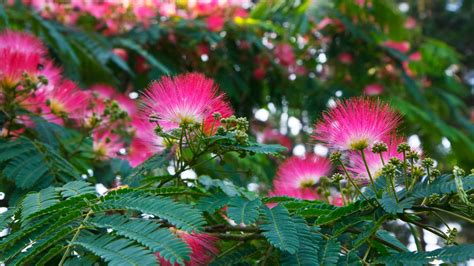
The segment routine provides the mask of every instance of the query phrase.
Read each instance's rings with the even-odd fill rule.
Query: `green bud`
[[[402,153],[405,152],[410,151],[410,145],[409,147],[408,143],[404,142],[400,144],[397,147],[397,151],[398,153]]]
[[[331,153],[330,158],[330,160],[333,164],[339,162],[341,158],[342,154],[338,151],[334,151],[336,152]]]
[[[430,158],[426,157],[428,158],[423,159],[421,163],[422,166],[426,168],[432,168],[434,165],[434,160]]]
[[[372,152],[375,153],[379,153],[386,152],[388,150],[388,146],[384,143],[382,142],[378,142],[374,144],[372,148]]]
[[[393,157],[389,159],[388,164],[391,164],[395,166],[400,166],[402,163],[402,161],[396,157]]]
[[[333,174],[331,178],[332,178],[334,184],[335,182],[337,185],[340,181],[344,179],[343,175],[339,173],[334,173],[336,174]]]
[[[418,152],[411,150],[406,154],[406,158],[412,160],[417,161],[419,159],[419,155]]]

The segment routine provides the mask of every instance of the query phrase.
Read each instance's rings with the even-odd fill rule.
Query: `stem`
[[[445,213],[453,216],[466,221],[472,224],[474,224],[474,220],[459,214],[446,210],[441,208],[424,206],[413,206],[414,211],[415,210],[418,209],[418,210],[437,211],[443,212]]]
[[[365,150],[360,150],[362,159],[364,163],[366,169],[370,180],[374,191],[375,195],[377,195],[377,189],[376,189],[374,181],[368,166],[364,151]]]
[[[405,188],[408,192],[409,183],[407,173],[407,168],[406,157],[406,153],[407,152],[403,151],[403,173],[405,181]]]
[[[419,239],[419,234],[413,226],[412,224],[408,223],[407,223],[414,238],[418,253],[419,252],[423,252],[423,248]]]
[[[92,213],[93,213],[92,208],[86,215],[84,219],[81,223],[73,237],[68,245],[66,250],[61,259],[58,265],[61,266],[63,266],[66,259],[69,254],[70,250],[72,246],[72,243],[76,241],[79,235],[81,229],[85,227],[84,224],[89,218]]]
[[[358,186],[357,186],[348,172],[345,166],[341,160],[338,160],[340,165],[342,166],[347,178],[351,183],[357,191],[367,202],[375,208],[377,207],[373,205],[361,191]]]

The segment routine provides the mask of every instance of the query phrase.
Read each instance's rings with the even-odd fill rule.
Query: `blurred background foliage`
[[[454,165],[469,168],[474,164],[474,133],[472,101],[474,73],[470,68],[474,67],[472,44],[472,19],[474,4],[470,1],[395,1],[389,0],[367,1],[342,0],[322,1],[297,1],[267,0],[249,4],[244,16],[228,10],[222,27],[210,28],[207,14],[190,18],[175,16],[156,17],[147,25],[138,24],[112,31],[109,24],[102,25],[97,17],[83,14],[72,24],[67,22],[67,17],[48,15],[47,8],[39,11],[32,5],[25,5],[18,1],[0,6],[0,27],[33,32],[48,44],[57,63],[63,67],[65,75],[85,88],[98,83],[108,84],[129,95],[135,94],[146,88],[150,81],[165,75],[193,71],[202,72],[215,79],[231,101],[238,115],[252,117],[253,131],[256,138],[268,142],[283,142],[296,154],[315,150],[319,153],[328,153],[324,146],[311,144],[310,131],[321,112],[340,98],[362,95],[377,97],[389,102],[403,114],[405,123],[400,130],[413,146],[421,146],[424,153],[436,159],[442,169],[449,170]],[[270,178],[274,175],[274,164],[263,160],[234,160],[238,163],[248,162],[248,168],[263,172]],[[264,132],[276,132],[272,137]]]

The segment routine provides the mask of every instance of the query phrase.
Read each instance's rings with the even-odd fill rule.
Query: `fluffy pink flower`
[[[379,101],[365,98],[355,98],[343,101],[338,101],[335,107],[323,114],[322,119],[315,125],[314,138],[319,141],[326,143],[329,147],[342,150],[354,150],[372,146],[375,142],[384,140],[388,136],[397,128],[400,118],[401,117],[387,105]]]
[[[274,53],[276,57],[283,66],[288,66],[293,65],[297,62],[296,61],[292,46],[288,44],[284,43],[280,44],[275,48]]]
[[[273,182],[274,188],[272,195],[287,196],[303,199],[312,200],[319,198],[314,189],[315,186],[321,177],[328,175],[331,169],[330,161],[325,158],[314,155],[308,155],[304,158],[296,157],[292,157],[286,160],[279,168],[276,177]]]
[[[132,119],[132,125],[135,130],[135,134],[136,138],[140,141],[140,143],[147,147],[144,153],[148,153],[148,151],[153,152],[160,152],[164,149],[163,144],[163,139],[156,134],[155,131],[156,125],[145,120],[140,119],[136,117]],[[132,154],[133,156],[133,151]]]
[[[344,201],[341,194],[338,194],[330,196],[330,200],[329,200],[331,205],[342,207],[340,206],[344,206]]]
[[[178,75],[175,77],[165,77],[160,81],[152,83],[148,90],[144,93],[145,97],[143,101],[144,106],[143,111],[144,115],[143,120],[148,121],[151,115],[157,117],[157,121],[164,130],[170,130],[178,128],[181,123],[204,123],[204,128],[211,128],[214,121],[213,114],[217,112],[221,113],[222,117],[227,117],[233,114],[229,104],[224,99],[224,94],[219,94],[218,89],[213,80],[206,78],[204,75],[196,73]],[[218,121],[214,126],[216,129],[219,125]]]
[[[352,173],[354,173],[356,178],[360,178],[362,179],[369,180],[368,174],[363,160],[360,153],[354,152],[350,152],[349,157],[350,164],[348,168]],[[396,136],[388,137],[384,142],[387,144],[388,150],[382,153],[383,160],[386,164],[391,158],[397,158],[403,161],[403,155],[398,153],[397,152],[397,146],[404,141],[401,138]],[[383,165],[380,155],[367,150],[365,153],[366,160],[369,170],[371,174],[374,178],[380,176]]]
[[[75,83],[69,80],[64,80],[61,84],[57,86],[52,90],[46,93],[46,98],[47,104],[52,113],[56,115],[63,115],[65,114],[74,119],[80,118],[87,106],[90,98],[90,94],[80,90]]]
[[[41,66],[41,59],[38,54],[27,54],[11,50],[12,49],[2,49],[0,52],[1,63],[0,66],[0,86],[6,88],[10,88],[16,86],[20,81],[24,73],[33,78],[35,77],[37,73]]]
[[[374,96],[382,94],[384,90],[383,86],[379,84],[375,83],[367,85],[364,89],[364,94],[370,96]]]
[[[146,160],[153,155],[153,153],[149,148],[144,141],[138,138],[134,138],[131,142],[128,153],[128,162],[129,160],[131,166],[134,167],[138,166]]]
[[[118,156],[121,149],[124,148],[124,143],[119,136],[109,131],[103,132],[95,132],[92,134],[93,142],[93,151],[95,152],[99,159],[113,158]]]
[[[25,54],[32,54],[42,56],[46,56],[47,50],[43,44],[39,39],[32,35],[24,32],[9,31],[8,30],[0,33],[0,50],[7,49]]]
[[[224,26],[225,20],[221,15],[212,15],[208,17],[207,16],[206,22],[208,29],[214,32],[217,32],[222,30]]]
[[[215,255],[217,255],[219,251],[216,246],[218,238],[207,234],[192,233],[188,233],[180,230],[176,230],[176,233],[191,249],[190,261],[186,261],[185,264],[187,266],[193,266],[208,265]],[[171,266],[172,264],[165,260],[157,254],[160,264],[164,266]],[[179,265],[176,262],[175,265]]]
[[[348,53],[341,53],[338,57],[339,61],[344,64],[348,64],[346,65],[352,64],[353,60],[353,58],[352,54]]]
[[[398,42],[396,41],[390,40],[384,42],[384,46],[398,51],[402,53],[407,53],[410,49],[410,44],[409,42],[403,41]]]

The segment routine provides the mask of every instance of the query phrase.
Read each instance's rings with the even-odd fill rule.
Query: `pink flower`
[[[88,93],[80,90],[75,83],[69,80],[64,80],[60,85],[56,86],[53,90],[46,92],[46,98],[47,104],[52,113],[58,116],[67,115],[71,118],[74,119],[80,118],[83,114],[89,102],[90,96]]]
[[[276,177],[273,182],[274,188],[272,195],[288,196],[303,199],[313,200],[318,198],[318,196],[314,189],[320,178],[329,174],[331,167],[330,161],[325,158],[314,155],[308,155],[304,158],[296,157],[292,157],[286,160],[279,168]]]
[[[333,20],[331,18],[327,17],[324,18],[318,23],[317,28],[318,30],[322,30],[323,29],[327,26],[333,23]]]
[[[208,29],[214,32],[217,32],[222,30],[224,26],[225,20],[221,15],[209,15],[211,16],[207,17],[206,22]]]
[[[384,90],[383,86],[379,84],[375,83],[367,85],[364,89],[364,94],[370,96],[374,96],[382,94]]]
[[[33,79],[36,77],[38,71],[41,67],[41,59],[38,54],[27,54],[11,50],[12,49],[2,49],[0,52],[1,63],[0,66],[0,86],[6,88],[12,88],[18,85],[18,84],[22,79],[24,73]]]
[[[128,60],[128,54],[126,50],[121,48],[115,48],[112,50],[114,54],[118,56],[123,60],[127,62]]]
[[[146,146],[146,150],[144,153],[148,154],[148,151],[153,152],[160,152],[164,149],[163,144],[163,139],[156,134],[155,131],[156,125],[140,118],[134,117],[132,120],[132,125],[135,130],[135,136],[140,142],[144,146]],[[139,143],[135,143],[136,147],[138,147]],[[134,157],[134,153],[132,150],[132,154]]]
[[[352,64],[353,60],[353,58],[352,54],[348,53],[341,53],[338,57],[339,61],[344,64],[348,64],[346,65]]]
[[[274,53],[276,57],[283,66],[288,66],[293,65],[297,62],[296,61],[292,46],[288,44],[284,43],[285,44],[279,44],[275,49]]]
[[[410,49],[410,43],[405,41],[398,42],[396,41],[390,40],[384,42],[384,46],[398,51],[402,53],[407,53]]]
[[[219,112],[223,117],[227,117],[232,114],[232,110],[230,106],[224,99],[224,94],[218,94],[218,88],[213,81],[198,73],[181,74],[174,77],[165,77],[158,81],[153,82],[149,88],[144,94],[143,104],[144,104],[143,112],[145,116],[143,120],[148,121],[151,116],[155,117],[159,125],[165,130],[170,130],[178,128],[180,124],[187,123],[204,123],[204,128],[216,128],[220,125],[218,120],[215,124],[213,114]]]
[[[193,266],[208,265],[211,261],[215,255],[217,255],[219,251],[216,246],[218,238],[207,234],[201,233],[188,233],[180,230],[176,230],[176,233],[191,249],[190,261],[186,261],[185,264],[187,266]],[[171,266],[172,264],[165,260],[157,254],[158,259],[161,265],[166,266]],[[176,262],[175,265],[179,265]]]
[[[331,205],[342,207],[340,206],[344,206],[344,201],[341,194],[338,194],[330,196],[330,200],[329,200]]]
[[[415,52],[409,55],[409,60],[412,61],[420,61],[422,58],[422,56],[420,52],[418,51],[416,52]]]
[[[32,35],[28,33],[11,31],[8,30],[0,33],[0,50],[7,49],[21,53],[26,54],[32,54],[40,56],[45,56],[47,53],[47,49],[39,39]]]
[[[131,142],[128,153],[128,162],[129,160],[131,166],[134,167],[138,166],[146,160],[153,155],[153,153],[146,144],[145,142],[138,138],[134,138]]]
[[[351,172],[355,174],[356,178],[360,178],[362,179],[369,180],[368,174],[363,160],[360,153],[354,152],[350,152],[349,157],[350,165],[348,168]],[[398,153],[397,152],[397,146],[404,141],[401,138],[396,136],[387,137],[385,142],[387,145],[388,151],[381,153],[385,164],[392,158],[397,158],[403,161],[403,155]],[[367,164],[370,172],[374,178],[380,176],[383,165],[380,155],[371,151],[365,151],[365,155]]]
[[[109,131],[101,132],[97,131],[92,134],[93,142],[93,150],[96,154],[99,159],[113,158],[118,156],[121,149],[124,148],[124,143],[119,136]]]
[[[365,98],[354,98],[343,101],[338,101],[335,107],[323,114],[322,119],[315,125],[314,138],[319,141],[326,143],[329,147],[342,150],[357,150],[372,146],[375,142],[382,141],[396,129],[400,120],[400,116],[387,105],[377,100],[373,100]]]
[[[410,29],[412,29],[416,27],[417,25],[417,20],[412,17],[408,17],[406,21],[405,22],[405,28]]]

